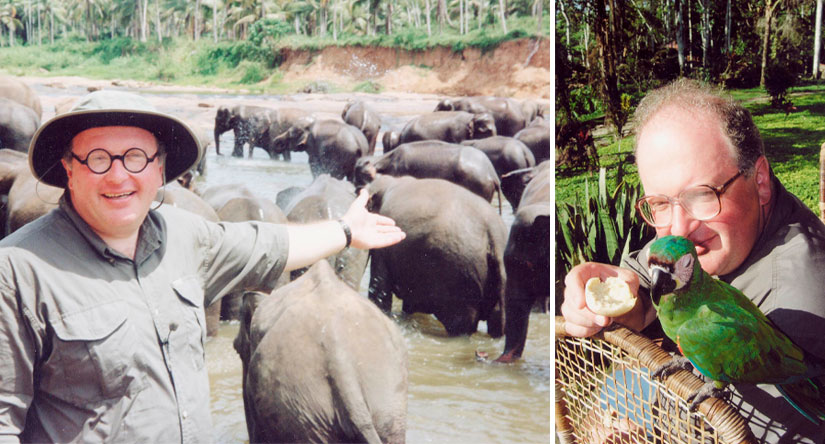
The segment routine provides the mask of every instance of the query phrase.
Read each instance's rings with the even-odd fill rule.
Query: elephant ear
[[[435,111],[452,111],[454,110],[454,106],[451,100],[449,99],[442,99],[437,105]]]
[[[304,146],[307,144],[310,133],[310,128],[305,128],[307,129],[301,130],[298,131],[302,131],[302,136],[301,134],[300,138],[296,144],[296,146]]]
[[[496,134],[495,121],[490,113],[486,113],[474,114],[472,121],[472,131],[473,135],[478,135],[486,133],[490,133],[484,137],[495,136]]]

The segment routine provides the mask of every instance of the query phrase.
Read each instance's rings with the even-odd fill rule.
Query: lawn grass
[[[820,146],[825,140],[825,85],[811,84],[790,89],[790,98],[797,109],[787,115],[783,110],[771,109],[768,95],[760,89],[737,90],[729,91],[732,97],[742,102],[752,114],[763,138],[767,157],[775,173],[789,191],[796,195],[815,212],[819,215],[819,160]],[[626,181],[638,183],[636,166],[622,161],[626,156],[616,156],[617,152],[632,152],[634,139],[632,134],[623,138],[619,149],[614,130],[608,134],[596,137],[601,166],[607,169],[608,185],[615,188],[617,173],[622,165]],[[584,183],[589,183],[593,193],[598,177],[598,172],[568,171],[556,169],[556,201],[573,202],[584,196]]]

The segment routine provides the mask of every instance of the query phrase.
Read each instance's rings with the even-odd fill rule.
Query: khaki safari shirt
[[[284,226],[261,223],[212,223],[186,211],[165,205],[151,212],[142,225],[134,261],[112,250],[81,219],[64,195],[58,207],[0,242],[0,441],[49,442],[183,443],[212,441],[208,375],[204,364],[206,331],[204,307],[231,291],[242,288],[270,289],[285,266],[288,238]]]
[[[773,177],[776,193],[776,203],[769,220],[746,260],[733,273],[717,277],[739,289],[760,308],[776,326],[807,352],[825,359],[825,226],[811,210],[784,188],[777,178]],[[794,409],[781,395],[772,384],[734,384],[730,402],[748,422],[758,441],[766,443],[825,443],[825,425],[817,427]],[[639,276],[646,299],[649,280],[646,269],[649,245],[628,257],[623,265],[634,270]],[[647,329],[660,327],[658,321]]]

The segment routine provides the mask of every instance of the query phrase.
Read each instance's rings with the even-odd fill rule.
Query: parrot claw
[[[709,398],[714,397],[725,400],[731,394],[723,388],[717,387],[714,382],[708,382],[701,387],[696,393],[688,397],[687,401],[690,402],[689,411],[694,412],[703,401]]]
[[[682,356],[676,355],[671,360],[657,368],[651,373],[651,377],[662,380],[679,370],[692,371],[692,365],[688,359]]]

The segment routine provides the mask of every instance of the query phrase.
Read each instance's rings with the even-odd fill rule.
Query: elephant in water
[[[407,175],[419,178],[437,178],[444,179],[466,188],[489,202],[494,194],[500,190],[500,183],[495,168],[484,153],[475,148],[433,140],[427,140],[403,144],[382,156],[364,157],[356,162],[354,178],[355,186],[361,186],[373,180],[377,174],[384,174],[398,177]],[[502,203],[499,197],[499,209]]]
[[[450,336],[471,334],[476,331],[479,320],[487,320],[487,332],[493,337],[500,337],[503,333],[504,288],[506,280],[503,259],[507,230],[504,222],[489,203],[462,187],[441,179],[417,179],[408,176],[398,178],[380,174],[368,187],[371,197],[369,210],[392,218],[406,234],[406,238],[396,245],[371,251],[369,298],[386,312],[390,312],[393,294],[403,300],[403,312],[408,313],[432,313],[444,326]]]
[[[439,140],[451,143],[460,143],[465,140],[478,139],[497,135],[496,128],[492,115],[485,113],[475,114],[462,111],[439,111],[421,115],[410,120],[401,131],[399,138],[399,143],[405,143],[423,140]]]
[[[251,307],[244,303],[242,317],[251,321],[246,345],[237,340],[235,345],[244,363],[243,394],[250,443],[267,442],[306,442],[319,443],[340,442],[405,443],[408,376],[408,359],[405,341],[395,323],[372,304],[340,280],[326,261],[318,261],[301,277],[263,297],[252,315],[244,311]]]
[[[474,114],[482,114],[486,113],[492,116],[498,135],[507,136],[512,136],[525,127],[530,121],[524,112],[526,108],[523,104],[512,98],[484,96],[474,96],[454,99],[444,99],[437,104],[435,111],[465,111]],[[532,115],[539,111],[530,111]]]
[[[352,180],[355,161],[367,153],[369,145],[365,136],[359,129],[353,126],[339,121],[328,119],[316,119],[311,117],[300,120],[292,127],[277,137],[276,143],[289,142],[295,151],[306,151],[313,178],[325,173],[335,178]]]
[[[392,150],[398,146],[400,142],[400,133],[393,131],[385,131],[382,137],[383,153],[386,153]]]
[[[16,77],[0,75],[0,97],[9,99],[25,106],[33,110],[37,116],[38,122],[42,117],[42,104],[40,98],[33,88]]]
[[[229,130],[233,130],[235,139],[232,156],[237,157],[243,157],[243,148],[245,144],[249,144],[248,156],[251,157],[256,143],[260,143],[261,136],[268,128],[277,110],[271,108],[248,105],[236,105],[234,106],[222,106],[218,108],[215,119],[214,132],[213,132],[217,154],[220,155],[220,135]],[[267,150],[270,156],[274,158],[277,154]]]
[[[0,148],[8,148],[25,153],[28,152],[29,145],[33,136],[40,124],[40,118],[34,110],[15,101],[5,98],[0,97]]]
[[[524,191],[521,202],[510,230],[504,257],[507,279],[505,290],[506,323],[505,332],[506,337],[504,350],[497,362],[512,362],[521,357],[526,341],[530,312],[536,301],[545,307],[550,295],[550,222],[551,202],[550,179],[551,170],[549,160],[535,168],[535,174]]]
[[[325,220],[334,220],[342,217],[356,197],[354,186],[350,183],[324,174],[317,177],[311,185],[293,197],[290,202],[286,204],[285,211],[288,221],[296,223],[307,223]],[[333,267],[337,275],[348,285],[355,290],[359,290],[361,281],[366,268],[368,256],[368,251],[352,248],[345,248],[337,254],[330,256],[326,259]],[[304,273],[305,269],[292,271],[292,280]]]
[[[525,185],[518,182],[505,182],[503,177],[510,172],[534,167],[536,163],[532,151],[523,143],[516,138],[501,136],[494,136],[487,138],[464,141],[461,145],[471,146],[483,152],[491,161],[501,181],[501,190],[514,209],[518,206]]]
[[[342,119],[347,123],[356,127],[362,131],[368,141],[369,148],[367,154],[370,155],[374,153],[379,131],[382,123],[381,116],[370,107],[360,100],[348,101],[342,112]]]
[[[532,123],[517,133],[514,137],[524,143],[533,153],[537,164],[549,159],[550,157],[550,135],[552,129],[549,122],[542,118],[536,118]]]

